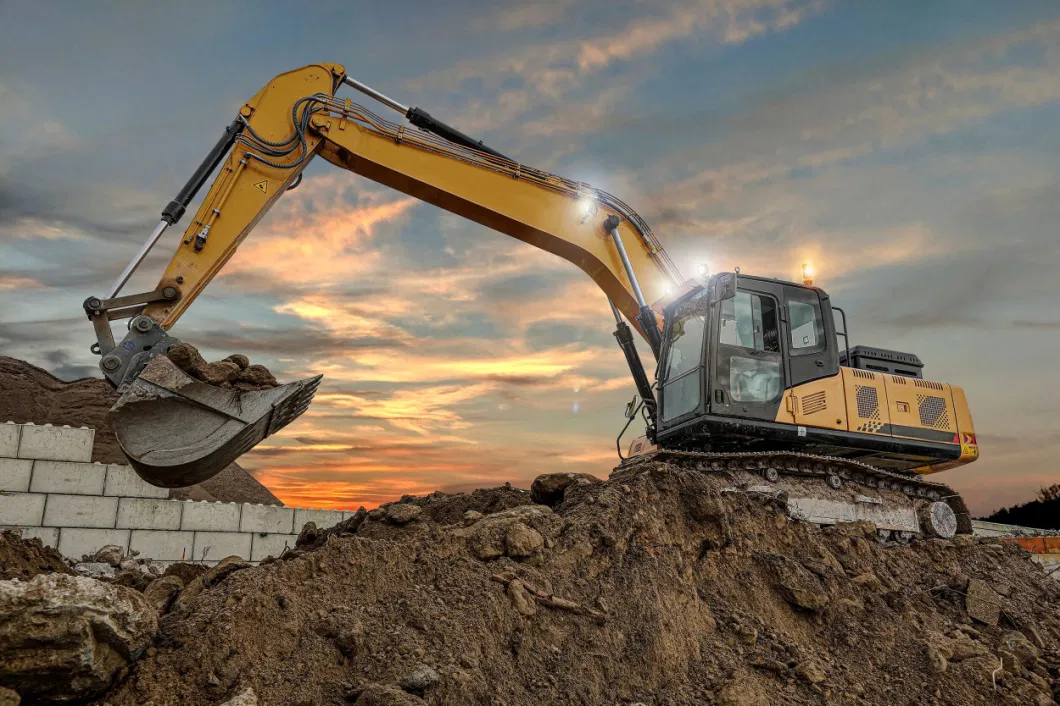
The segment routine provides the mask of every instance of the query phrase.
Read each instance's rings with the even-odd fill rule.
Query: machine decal
[[[262,181],[255,183],[254,186],[256,188],[264,194],[267,194],[268,186],[268,180],[262,180]]]

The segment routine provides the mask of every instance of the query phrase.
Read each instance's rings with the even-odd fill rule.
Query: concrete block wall
[[[19,527],[26,538],[37,538],[75,561],[109,543],[140,552],[139,556],[162,562],[200,560],[210,564],[233,554],[256,563],[270,555],[277,556],[287,547],[293,547],[301,529],[308,520],[327,528],[350,516],[350,511],[279,507],[245,503],[177,501],[168,499],[168,490],[148,485],[128,466],[91,463],[93,429],[13,424],[0,424],[0,527]]]

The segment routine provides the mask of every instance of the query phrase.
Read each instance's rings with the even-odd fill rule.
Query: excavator
[[[607,295],[616,326],[615,335],[638,393],[626,410],[626,429],[639,416],[646,432],[619,454],[624,472],[660,462],[726,477],[726,491],[767,494],[786,502],[790,515],[822,524],[868,519],[890,539],[970,533],[970,516],[957,492],[924,476],[976,461],[979,448],[963,388],[922,378],[922,362],[915,355],[861,346],[849,349],[845,315],[807,275],[802,284],[726,271],[684,279],[646,222],[627,204],[600,189],[523,165],[415,107],[407,107],[349,76],[341,64],[314,64],[277,76],[245,104],[182,189],[163,211],[159,223],[105,297],[88,297],[83,306],[98,339],[92,347],[104,376],[121,394],[107,418],[137,474],[153,485],[177,488],[206,480],[307,410],[321,376],[259,391],[226,390],[190,378],[164,354],[180,342],[170,331],[277,200],[300,183],[303,170],[315,157],[561,257],[581,268]],[[216,170],[216,176],[154,291],[121,295],[122,288],[166,230],[180,221],[192,199]],[[338,92],[347,86],[401,117],[390,121]],[[656,362],[652,383],[634,339],[642,336]],[[109,322],[127,319],[129,332],[117,343]]]

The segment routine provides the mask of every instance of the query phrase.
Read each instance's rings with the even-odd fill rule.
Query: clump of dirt
[[[37,538],[24,539],[19,530],[5,530],[0,533],[0,580],[8,580],[17,579],[26,581],[42,573],[50,573],[75,574],[61,554],[53,548],[45,545]]]
[[[790,519],[775,500],[730,490],[725,477],[681,470],[658,463],[596,482],[538,483],[540,504],[529,493],[511,488],[403,499],[369,512],[358,512],[335,531],[303,532],[302,546],[253,568],[236,562],[213,581],[194,579],[162,617],[158,639],[125,682],[104,696],[106,704],[221,703],[252,691],[261,704],[705,704],[760,706],[771,704],[1052,704],[1060,686],[1060,583],[1049,579],[1018,545],[968,537],[881,544],[869,522],[823,528]]]
[[[61,380],[42,369],[15,358],[0,356],[0,423],[11,421],[22,423],[85,426],[96,430],[92,459],[101,463],[128,463],[115,436],[105,422],[105,416],[119,396],[112,386],[103,379],[86,378],[70,382]],[[171,491],[170,498],[177,499],[246,502],[271,505],[283,505],[280,500],[237,464],[233,463],[216,476],[198,485]]]
[[[280,386],[272,374],[265,366],[250,363],[246,356],[239,354],[233,354],[220,361],[208,363],[194,346],[186,343],[180,343],[169,350],[166,354],[175,365],[190,376],[205,383],[225,389],[234,389],[242,391],[254,391],[274,388]]]

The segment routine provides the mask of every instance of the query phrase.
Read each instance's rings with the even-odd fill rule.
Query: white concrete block
[[[30,492],[37,492],[84,495],[102,495],[108,466],[91,463],[38,460],[34,462],[30,488]]]
[[[312,521],[320,529],[331,527],[340,522],[344,519],[344,513],[340,511],[305,508],[294,508],[294,524],[293,531],[300,532],[306,523]]]
[[[244,532],[256,532],[290,534],[293,530],[294,512],[293,508],[262,505],[244,503],[239,529]]]
[[[120,528],[158,530],[176,530],[180,528],[182,502],[150,498],[122,497],[118,499],[117,515],[115,527]]]
[[[140,551],[139,558],[149,558],[153,560],[172,561],[191,560],[194,546],[194,533],[189,531],[132,530],[130,544],[130,550]]]
[[[27,540],[36,538],[40,540],[45,546],[56,547],[58,543],[60,528],[34,527],[26,527],[22,528],[22,537]]]
[[[61,461],[91,462],[95,430],[84,428],[27,425],[22,425],[18,454],[19,458]]]
[[[11,458],[0,458],[0,491],[29,492],[32,466],[35,461]],[[12,425],[0,425],[0,431],[6,426]]]
[[[169,489],[156,487],[148,483],[138,476],[130,466],[120,465],[107,465],[104,495],[128,497],[165,499],[169,497]]]
[[[55,527],[96,528],[115,528],[118,498],[111,497],[50,494],[45,507],[43,525]]]
[[[235,503],[217,503],[204,501],[198,502],[186,501],[184,505],[180,529],[185,530],[219,532],[234,532],[239,530],[240,512],[240,505]]]
[[[41,526],[44,514],[47,495],[41,494],[17,493],[0,493],[0,525],[25,526]]]
[[[298,536],[294,534],[267,534],[263,535],[259,533],[252,535],[252,547],[250,559],[253,561],[260,561],[268,556],[279,557],[283,552],[285,548],[294,548]]]
[[[202,560],[204,551],[206,551],[205,560],[216,562],[226,557],[236,555],[249,560],[251,552],[252,538],[251,533],[225,532],[195,532],[193,554],[192,560]]]
[[[0,457],[15,458],[18,456],[18,448],[21,430],[21,425],[9,422],[0,424]]]
[[[129,542],[130,530],[73,528],[63,527],[59,531],[58,549],[63,555],[76,561],[80,561],[82,555],[93,554],[104,546],[112,544],[120,546],[127,551]]]

